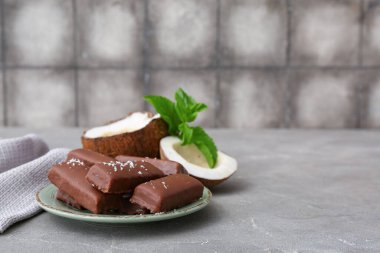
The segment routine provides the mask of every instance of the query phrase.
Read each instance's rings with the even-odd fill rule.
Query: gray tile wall
[[[124,116],[131,111],[152,109],[141,99],[144,94],[157,94],[171,96],[178,87],[182,87],[199,100],[208,104],[210,109],[200,115],[198,122],[208,127],[263,128],[380,128],[380,0],[149,0],[0,0],[0,124],[5,126],[51,127],[56,126],[91,126]]]

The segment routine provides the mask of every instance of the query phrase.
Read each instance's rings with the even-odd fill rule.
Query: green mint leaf
[[[185,123],[181,123],[179,126],[180,133],[180,137],[182,141],[182,145],[185,145],[193,143],[192,142],[193,130],[194,129],[190,127]]]
[[[161,117],[168,125],[170,135],[178,136],[182,140],[182,145],[195,144],[205,157],[210,168],[215,167],[218,156],[217,149],[213,140],[201,127],[190,127],[187,123],[195,120],[199,112],[200,112],[208,108],[206,104],[197,102],[182,89],[178,89],[175,94],[175,103],[165,97],[159,96],[145,96],[144,99],[154,107]]]
[[[167,123],[169,128],[168,130],[170,135],[178,135],[178,127],[181,121],[180,120],[177,114],[175,109],[175,105],[173,102],[166,98],[161,96],[145,96],[144,98],[147,102],[151,104],[160,115],[163,120]]]
[[[202,152],[206,159],[208,164],[211,168],[214,168],[216,164],[218,156],[216,146],[212,138],[205,132],[203,128],[199,127],[193,127],[192,139],[192,143],[194,143],[199,149]]]
[[[202,103],[199,103],[195,104],[192,108],[193,111],[198,112],[204,111],[204,110],[208,108],[206,104]]]
[[[206,109],[207,105],[200,103],[197,102],[182,89],[181,88],[176,91],[175,96],[176,103],[175,105],[175,109],[178,115],[182,122],[191,122],[195,120],[197,116],[198,112],[200,112]]]

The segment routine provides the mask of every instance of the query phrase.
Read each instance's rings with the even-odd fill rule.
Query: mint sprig
[[[152,105],[161,116],[162,119],[167,123],[169,128],[168,130],[170,135],[178,135],[179,133],[178,127],[181,122],[181,121],[176,112],[175,105],[173,102],[166,98],[161,96],[145,96],[144,99]]]
[[[197,103],[193,98],[188,95],[187,95],[180,87],[175,94],[175,98],[176,102],[175,107],[176,112],[182,122],[192,122],[196,119],[198,112],[200,112],[206,109],[207,109],[207,105],[203,103]]]
[[[199,126],[192,127],[187,124],[193,122],[196,118],[199,112],[203,111],[208,108],[206,104],[197,102],[182,89],[180,87],[175,94],[175,102],[161,96],[145,96],[144,99],[154,107],[161,117],[168,125],[168,130],[170,135],[178,136],[181,140],[181,144],[184,145],[193,144],[197,146],[206,159],[208,164],[211,168],[215,167],[217,159],[217,148],[212,138],[206,133],[204,129]]]

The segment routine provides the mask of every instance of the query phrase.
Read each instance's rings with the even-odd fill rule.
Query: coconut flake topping
[[[84,162],[79,159],[73,158],[70,159],[70,160],[65,163],[68,165],[74,165],[72,166],[79,165],[84,166]]]

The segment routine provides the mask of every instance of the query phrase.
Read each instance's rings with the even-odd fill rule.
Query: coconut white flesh
[[[183,165],[186,170],[193,176],[205,179],[212,180],[220,180],[228,177],[232,175],[237,169],[237,160],[219,151],[218,152],[218,159],[215,168],[209,168],[206,160],[202,154],[200,158],[200,152],[195,146],[191,145],[180,146],[181,142],[179,138],[172,136],[167,136],[169,137],[162,138],[160,142],[160,147],[162,152],[168,160],[175,161]],[[195,152],[194,147],[196,150]]]
[[[125,118],[115,122],[102,126],[93,128],[86,131],[84,137],[88,138],[92,138],[107,137],[116,135],[124,133],[128,133],[133,132],[139,130],[143,128],[147,125],[153,120],[160,117],[159,113],[150,118],[148,113],[136,112],[131,114]]]

